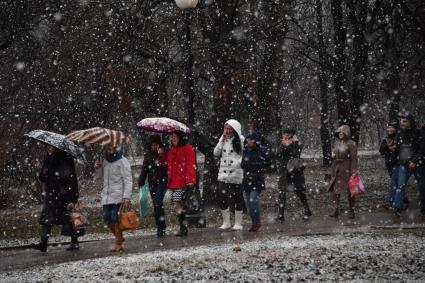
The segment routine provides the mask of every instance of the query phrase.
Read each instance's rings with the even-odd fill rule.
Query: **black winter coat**
[[[421,130],[413,129],[401,129],[398,134],[396,141],[397,149],[397,156],[399,164],[406,164],[409,162],[413,162],[419,165],[423,165],[424,161],[424,147],[423,142],[424,144],[424,138]]]
[[[248,192],[251,191],[265,190],[265,181],[264,174],[267,168],[270,168],[271,162],[267,149],[257,144],[256,148],[250,148],[248,147],[244,149],[242,159],[241,166],[244,171],[244,176],[242,184],[243,189]]]
[[[284,191],[288,191],[290,186],[294,190],[305,190],[305,179],[303,169],[299,171],[294,171],[288,172],[287,165],[290,159],[300,158],[302,149],[302,145],[296,142],[288,146],[284,146],[282,145],[278,153],[278,159],[280,164],[279,189]]]
[[[380,145],[379,151],[381,155],[385,158],[385,163],[387,167],[393,166],[397,164],[398,159],[397,157],[398,153],[397,152],[397,147],[394,151],[390,151],[387,144],[387,140],[390,139],[394,140],[395,143],[397,137],[395,136],[393,137],[388,137],[385,139],[383,139]]]
[[[151,188],[160,184],[166,185],[168,176],[167,175],[167,167],[166,158],[159,158],[159,155],[151,152],[147,152],[145,156],[142,166],[142,168],[139,179],[139,186],[143,186],[147,178],[150,188]]]
[[[45,194],[42,212],[39,222],[43,225],[59,225],[68,220],[67,208],[68,204],[77,202],[79,197],[78,186],[78,181],[76,175],[75,166],[73,158],[68,155],[64,152],[59,150],[52,155],[48,155],[45,160],[39,177],[40,181],[45,184],[46,189]]]

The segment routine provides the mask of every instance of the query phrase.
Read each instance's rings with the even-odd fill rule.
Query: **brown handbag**
[[[72,203],[68,205],[68,212],[70,220],[71,223],[74,230],[76,230],[86,228],[91,225],[88,219],[88,213],[85,205],[80,201],[78,201],[78,202],[74,204]]]
[[[124,231],[125,230],[134,230],[140,227],[140,222],[139,217],[135,211],[131,209],[131,204],[130,202],[126,202],[121,205],[119,217],[119,226],[120,230]]]

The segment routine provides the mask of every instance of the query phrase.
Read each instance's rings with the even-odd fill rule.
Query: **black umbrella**
[[[24,135],[33,139],[50,145],[64,151],[72,156],[72,157],[83,160],[85,161],[85,157],[83,153],[83,149],[75,144],[75,143],[69,140],[63,135],[43,130],[34,130]]]

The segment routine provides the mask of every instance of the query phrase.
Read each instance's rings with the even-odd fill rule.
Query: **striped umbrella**
[[[79,144],[83,143],[94,144],[99,144],[100,146],[111,145],[115,147],[129,142],[129,138],[125,136],[125,134],[121,131],[112,130],[104,128],[98,127],[93,128],[74,131],[67,135],[66,138]]]

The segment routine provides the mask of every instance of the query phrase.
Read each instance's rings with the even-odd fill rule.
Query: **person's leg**
[[[165,233],[165,215],[163,205],[163,200],[165,195],[166,189],[164,185],[159,185],[151,188],[150,191],[151,198],[154,206],[154,215],[157,228],[157,236],[162,237]]]
[[[121,252],[123,248],[124,237],[123,236],[123,232],[120,228],[119,223],[119,213],[121,205],[122,204],[113,204],[109,205],[109,215],[111,223],[111,224],[114,228],[113,229],[115,233],[115,242],[114,246],[113,251],[117,252]]]
[[[284,176],[280,176],[279,179],[278,187],[279,191],[278,198],[278,215],[276,219],[278,221],[284,221],[284,214],[286,203],[286,194],[287,190],[286,188],[286,184]]]
[[[232,229],[238,231],[243,229],[242,223],[243,219],[243,215],[244,201],[243,192],[241,186],[242,185],[238,185],[234,184],[236,185],[232,185],[232,193],[234,201],[235,207],[235,223]]]
[[[413,172],[414,175],[417,183],[417,187],[419,191],[420,197],[420,210],[421,214],[425,216],[425,165],[422,165],[422,166],[415,168]]]
[[[217,196],[218,201],[222,216],[223,220],[223,222],[219,229],[227,229],[231,227],[230,219],[229,198],[230,191],[229,184],[224,183],[219,181]]]
[[[340,194],[338,194],[332,193],[332,195],[333,201],[332,199],[333,207],[333,212],[328,216],[336,218],[339,216],[340,200]]]
[[[305,180],[303,172],[298,172],[294,175],[294,179],[295,193],[303,206],[304,211],[304,215],[303,218],[307,221],[312,214],[312,213],[308,203],[307,197],[305,193],[306,189]]]
[[[390,181],[389,189],[385,199],[385,204],[384,208],[388,209],[394,206],[395,198],[395,194],[397,189],[398,179],[398,173],[399,167],[397,164],[390,169],[392,170],[390,176],[391,176]]]
[[[178,219],[180,228],[179,232],[175,235],[179,237],[188,235],[188,229],[186,224],[186,220],[185,213],[182,201],[183,192],[185,192],[182,190],[175,190],[173,193],[173,201],[175,202],[175,206]]]
[[[349,191],[348,192],[347,194],[349,206],[348,217],[350,219],[355,219],[354,204],[355,206],[355,197],[351,197],[351,195]]]
[[[259,230],[261,226],[261,221],[260,208],[259,197],[261,193],[261,191],[251,191],[249,194],[249,198],[248,200],[250,208],[253,227],[251,227],[250,231],[255,232],[259,231]]]
[[[295,193],[299,199],[303,206],[304,212],[304,219],[307,221],[312,214],[312,213],[309,206],[306,194],[305,193],[303,188],[303,190],[297,189],[295,192]]]
[[[31,248],[39,250],[43,252],[46,252],[47,250],[48,239],[49,239],[52,227],[52,225],[41,225],[40,236],[40,243],[36,244],[31,244]]]
[[[403,208],[405,197],[405,191],[407,183],[409,176],[408,168],[404,165],[400,165],[398,168],[397,172],[397,184],[395,194],[395,207],[397,211],[395,211],[399,214]]]

